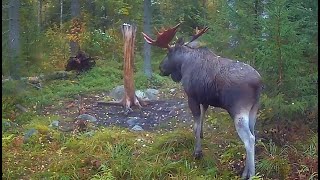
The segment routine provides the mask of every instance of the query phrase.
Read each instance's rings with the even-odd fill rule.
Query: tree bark
[[[39,33],[41,30],[42,16],[42,4],[43,0],[38,0],[38,29]]]
[[[152,77],[151,57],[151,48],[150,44],[148,44],[145,40],[144,42],[144,72],[147,77],[150,78]],[[150,25],[151,21],[151,0],[144,0],[144,22],[143,31],[147,34],[151,34],[151,29]]]
[[[76,18],[80,19],[80,4],[79,0],[72,0],[71,3],[71,15],[73,19],[77,19]],[[79,43],[77,41],[73,40],[70,41],[70,45],[71,57],[76,56],[77,53],[80,48]]]
[[[62,22],[63,18],[63,0],[60,0],[60,29],[62,29],[62,24],[63,20]]]
[[[146,105],[150,103],[147,101],[143,101],[137,97],[135,93],[134,78],[134,69],[133,71],[134,65],[134,51],[135,47],[134,45],[136,33],[136,27],[135,25],[123,24],[121,28],[124,40],[124,63],[123,67],[124,79],[124,96],[120,101],[106,102],[100,102],[102,101],[97,102],[98,104],[103,105],[121,105],[126,108],[125,109],[125,114],[127,114],[132,111],[131,107],[134,106],[138,106],[140,110],[142,106],[142,105]]]
[[[132,111],[130,106],[136,105],[140,108],[141,108],[141,104],[140,104],[139,100],[135,94],[134,79],[133,77],[134,73],[133,69],[134,65],[134,50],[135,46],[134,45],[136,33],[136,26],[127,24],[123,24],[121,28],[124,40],[124,84],[125,94],[122,100],[123,105],[127,111]]]
[[[12,77],[12,78],[17,79],[19,78],[20,68],[19,55],[20,57],[20,30],[19,17],[19,13],[20,1],[18,0],[10,0],[9,3],[9,53],[10,59],[9,72]]]

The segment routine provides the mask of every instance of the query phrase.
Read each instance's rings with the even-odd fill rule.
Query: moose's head
[[[178,41],[173,45],[169,45],[169,44],[172,40],[176,34],[177,30],[181,23],[180,23],[178,24],[172,28],[166,29],[162,29],[162,31],[158,32],[156,41],[154,40],[144,33],[142,32],[143,35],[146,42],[154,46],[160,47],[161,48],[165,48],[168,50],[167,55],[160,65],[160,75],[165,76],[169,76],[170,74],[173,81],[178,82],[180,81],[182,77],[179,65],[181,63],[177,63],[184,59],[184,54],[180,51],[179,51],[182,46],[186,46],[187,45],[195,40],[203,34],[210,28],[206,27],[200,30],[196,29],[196,33],[192,38],[190,41],[185,43],[182,38],[178,39]]]

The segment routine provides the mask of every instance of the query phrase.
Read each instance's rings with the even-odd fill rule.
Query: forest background
[[[199,39],[203,45],[208,47],[221,56],[245,62],[256,68],[263,78],[264,90],[261,99],[261,108],[259,119],[265,124],[305,124],[309,129],[317,133],[318,120],[318,1],[310,0],[303,1],[293,0],[250,0],[246,1],[228,0],[178,0],[174,1],[164,0],[123,0],[119,1],[91,0],[3,0],[2,5],[2,79],[14,79],[3,84],[2,93],[2,121],[14,121],[23,124],[28,123],[25,113],[19,113],[15,104],[30,105],[35,103],[34,109],[40,109],[51,103],[56,99],[68,97],[79,93],[108,91],[122,82],[123,46],[123,39],[120,28],[123,23],[131,23],[137,25],[137,33],[135,55],[135,79],[137,87],[162,86],[163,78],[158,75],[158,65],[165,55],[165,51],[158,48],[152,48],[144,42],[141,32],[143,31],[155,38],[156,29],[172,27],[179,22],[183,22],[177,34],[187,39],[192,36],[196,27],[208,26],[210,30]],[[46,96],[34,97],[27,93],[38,91],[30,89],[29,85],[18,80],[22,77],[36,76],[64,70],[69,57],[75,55],[74,44],[90,55],[97,58],[96,71],[92,70],[88,75],[82,74],[82,82],[75,83],[65,82],[56,82],[49,84],[43,92]],[[79,18],[80,26],[75,26],[73,18]],[[63,90],[56,88],[66,86]],[[14,133],[7,131],[8,135]]]

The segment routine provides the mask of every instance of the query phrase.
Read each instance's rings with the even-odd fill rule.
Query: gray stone
[[[145,93],[144,92],[140,90],[136,90],[135,93],[138,98],[142,99],[146,99],[147,98]]]
[[[95,117],[88,114],[82,114],[78,116],[77,119],[88,120],[90,122],[96,122],[97,121],[97,117],[96,119]]]
[[[2,120],[2,126],[5,127],[11,127],[11,122],[10,121],[6,121]]]
[[[146,97],[150,100],[157,100],[157,95],[159,94],[159,90],[155,89],[146,89],[145,92]]]
[[[31,129],[30,129],[25,133],[23,141],[25,142],[25,143],[29,141],[30,137],[38,133],[39,132],[35,129],[33,128]]]
[[[56,120],[52,122],[49,126],[50,127],[54,127],[55,128],[59,127],[59,121]]]
[[[5,131],[11,127],[12,127],[12,123],[10,121],[6,120],[2,120],[2,130]]]
[[[115,99],[116,100],[121,100],[123,98],[124,94],[124,85],[119,85],[121,86],[118,86],[111,90],[110,94],[108,95],[111,97]]]
[[[132,129],[132,130],[137,131],[143,131],[143,128],[141,126],[137,125],[135,125]]]
[[[131,127],[137,124],[137,123],[140,118],[136,117],[129,117],[129,120],[127,120],[127,124]]]
[[[177,90],[173,89],[168,90],[172,93],[173,93]]]

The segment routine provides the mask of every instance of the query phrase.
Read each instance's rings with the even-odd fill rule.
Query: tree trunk
[[[96,0],[88,0],[86,1],[88,8],[88,9],[91,13],[93,17],[95,17],[97,13],[96,14],[95,8],[96,10],[95,1]]]
[[[136,33],[136,26],[127,24],[123,24],[121,28],[124,40],[124,66],[123,70],[124,76],[124,97],[119,101],[107,102],[103,102],[99,101],[98,104],[103,105],[121,105],[125,107],[125,114],[127,114],[132,111],[131,107],[135,105],[139,107],[139,109],[141,109],[142,105],[146,105],[150,103],[149,101],[143,101],[137,97],[135,93],[134,78],[134,69],[133,71],[134,63],[134,51],[135,47],[134,45]]]
[[[62,29],[62,24],[63,20],[62,22],[63,18],[63,0],[60,0],[60,29]]]
[[[10,59],[9,72],[12,77],[12,78],[17,79],[19,78],[20,68],[19,56],[20,54],[20,35],[19,12],[20,1],[18,0],[10,0],[9,3],[9,53]]]
[[[150,44],[148,44],[145,40],[144,43],[144,71],[145,75],[149,78],[151,78],[152,74],[151,59],[151,48]],[[151,0],[144,0],[144,20],[143,31],[147,34],[151,34],[150,21],[151,23]]]
[[[139,100],[135,94],[134,79],[133,75],[134,75],[133,67],[134,65],[134,45],[136,33],[136,26],[132,25],[124,24],[121,29],[124,39],[124,84],[125,94],[122,100],[123,105],[126,109],[127,111],[129,110],[130,112],[132,104],[133,105],[137,105],[140,109],[141,107]]]
[[[72,0],[71,3],[71,15],[73,19],[80,18],[80,4],[79,0]],[[70,45],[71,57],[77,56],[76,55],[77,53],[80,48],[79,43],[77,41],[73,40],[70,41]]]
[[[38,0],[38,27],[39,33],[41,30],[42,16],[42,4],[43,0]]]

